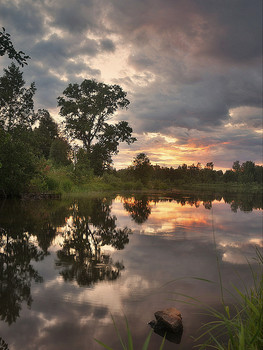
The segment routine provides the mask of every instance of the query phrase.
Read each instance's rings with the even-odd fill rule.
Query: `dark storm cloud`
[[[2,0],[0,6],[0,18],[3,24],[7,26],[8,32],[17,32],[18,36],[26,35],[27,36],[34,36],[41,35],[45,31],[44,24],[44,18],[43,13],[38,1],[34,2],[26,0],[26,1],[12,1]]]
[[[35,108],[44,108],[46,109],[51,108],[55,108],[57,105],[56,97],[58,97],[65,88],[65,83],[59,77],[54,75],[55,74],[50,73],[48,67],[41,67],[35,64],[25,69],[25,76],[27,81],[30,82],[35,81],[37,90],[35,97]]]
[[[198,1],[194,0],[181,0],[177,1],[169,0],[135,0],[128,3],[121,0],[113,0],[109,18],[112,22],[113,27],[127,35],[131,39],[139,44],[150,42],[153,38],[157,41],[159,36],[163,41],[163,46],[167,49],[171,49],[175,47],[189,51],[194,50],[195,54],[212,56],[218,59],[238,63],[243,63],[255,59],[259,59],[261,55],[261,17],[262,5],[260,0],[253,0],[249,2],[245,0],[235,0],[224,2],[224,3],[213,0]]]
[[[115,52],[116,48],[114,42],[112,40],[108,39],[104,39],[100,41],[100,44],[102,51],[111,52]]]
[[[54,0],[50,1],[46,1],[46,6],[50,20],[51,25],[69,32],[73,33],[77,35],[87,30],[92,31],[101,31],[103,26],[102,17],[102,8],[100,5],[100,1],[92,0],[80,0],[76,1],[66,0]]]
[[[230,109],[242,106],[251,106],[260,107],[262,102],[262,79],[260,59],[262,49],[261,32],[261,1],[229,1],[223,4],[215,1],[148,1],[133,1],[128,4],[115,0],[109,16],[112,22],[112,26],[127,40],[133,42],[133,50],[129,58],[129,63],[139,72],[147,71],[155,75],[155,82],[150,82],[147,87],[138,88],[134,80],[134,101],[131,106],[138,121],[136,125],[146,131],[155,131],[162,130],[167,126],[175,126],[205,130],[210,126],[218,126],[228,121]]]

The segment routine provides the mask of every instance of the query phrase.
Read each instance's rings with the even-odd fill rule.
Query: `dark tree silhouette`
[[[60,115],[66,118],[65,123],[65,127],[68,134],[73,140],[81,140],[91,162],[91,165],[96,175],[101,175],[105,169],[109,167],[112,161],[112,156],[118,153],[118,146],[120,142],[126,142],[130,144],[137,140],[131,136],[132,129],[127,122],[123,121],[116,124],[108,124],[108,121],[118,109],[127,108],[130,102],[126,97],[126,94],[119,85],[109,85],[92,80],[85,80],[80,84],[70,84],[63,92],[64,97],[58,97],[58,106],[61,106]]]

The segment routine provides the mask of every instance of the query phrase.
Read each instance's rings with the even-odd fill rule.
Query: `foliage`
[[[63,91],[64,97],[58,97],[58,106],[60,106],[60,115],[66,118],[65,125],[66,131],[72,139],[81,141],[90,158],[92,167],[97,175],[102,175],[104,169],[108,167],[112,161],[112,156],[118,152],[118,148],[119,142],[133,143],[136,139],[131,136],[132,130],[128,123],[123,121],[114,125],[106,123],[119,108],[127,108],[130,101],[126,98],[126,94],[119,85],[109,85],[97,82],[94,80],[85,80],[80,84],[71,84]]]
[[[1,165],[0,172],[0,189],[7,195],[12,195],[10,196],[18,195],[24,191],[36,171],[36,159],[30,146],[29,138],[30,134],[26,130],[18,128],[14,131],[12,135],[0,128],[0,161]]]
[[[42,110],[38,110],[37,117],[39,122],[39,126],[35,128],[33,133],[34,141],[35,151],[39,156],[39,157],[43,156],[47,159],[49,158],[52,142],[58,138],[58,126],[57,124],[50,115],[50,114],[47,110],[43,109]]]
[[[24,66],[22,65],[27,65],[27,59],[31,58],[23,53],[25,52],[15,50],[10,38],[10,34],[6,32],[4,27],[3,26],[2,31],[0,31],[0,56],[7,54],[10,59],[15,59],[19,65]]]
[[[188,165],[184,164],[175,168],[161,167],[157,165],[152,166],[149,159],[145,153],[140,153],[135,158],[132,165],[125,169],[121,169],[117,171],[117,176],[126,181],[133,181],[140,180],[146,188],[155,189],[170,189],[175,187],[184,188],[184,187],[188,188],[202,184],[206,185],[211,184],[224,186],[224,183],[230,183],[237,186],[241,189],[243,189],[243,184],[248,184],[253,185],[262,186],[263,182],[263,166],[255,165],[255,163],[251,161],[247,161],[243,163],[238,167],[239,171],[233,170],[226,170],[224,174],[222,170],[214,170],[214,162],[209,162],[203,167],[200,163]],[[238,161],[233,164],[239,163]]]
[[[0,125],[6,130],[10,132],[17,126],[29,128],[36,122],[37,116],[34,112],[34,106],[33,97],[36,91],[35,84],[32,82],[29,88],[25,88],[25,82],[23,79],[23,74],[17,66],[13,63],[7,68],[9,69],[4,69],[4,75],[0,79]]]
[[[50,146],[49,155],[49,159],[51,159],[54,164],[60,166],[67,166],[71,164],[71,161],[69,157],[71,149],[70,145],[69,144],[64,138],[58,137],[54,139],[53,139]]]
[[[140,179],[144,185],[147,184],[150,179],[152,172],[152,168],[149,157],[144,153],[140,153],[134,158],[133,163],[133,170],[135,178]]]

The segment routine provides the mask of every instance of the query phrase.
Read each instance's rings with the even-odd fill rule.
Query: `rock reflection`
[[[64,234],[63,248],[57,252],[57,258],[56,265],[62,269],[60,273],[63,277],[65,281],[72,281],[76,280],[80,286],[89,286],[99,281],[106,280],[114,280],[118,278],[124,267],[121,262],[113,262],[109,254],[103,252],[102,247],[107,245],[113,247],[118,250],[123,249],[125,245],[129,242],[129,235],[132,231],[126,227],[123,229],[116,228],[116,217],[111,215],[109,204],[102,200],[96,200],[89,203],[92,207],[81,207],[81,203],[75,203],[72,208],[72,215],[68,221],[68,225]]]

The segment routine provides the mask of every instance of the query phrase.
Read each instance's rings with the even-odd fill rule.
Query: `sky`
[[[80,83],[85,79],[93,79],[109,84],[118,84],[125,90],[130,101],[129,109],[118,112],[114,117],[114,121],[125,120],[129,122],[138,141],[130,146],[122,143],[118,156],[114,158],[114,167],[119,168],[131,165],[134,157],[141,152],[146,153],[153,164],[177,167],[183,163],[190,164],[200,162],[204,165],[213,160],[216,169],[230,169],[235,160],[242,162],[249,160],[262,165],[262,0],[93,0],[0,0],[0,24],[10,35],[16,49],[23,51],[32,58],[23,69],[28,86],[33,80],[36,84],[35,108],[46,108],[56,119],[58,115],[57,100],[69,83]],[[0,72],[11,62],[7,57],[1,57]]]

